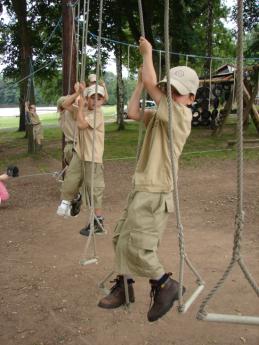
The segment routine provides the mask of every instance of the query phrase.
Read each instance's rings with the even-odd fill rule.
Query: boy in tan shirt
[[[76,119],[78,130],[78,140],[74,151],[73,157],[67,170],[65,178],[62,187],[61,197],[62,201],[57,210],[57,214],[61,216],[75,216],[81,210],[73,205],[77,205],[76,200],[80,188],[84,182],[89,201],[91,198],[91,175],[92,153],[94,129],[94,124],[95,106],[96,108],[96,121],[94,161],[95,168],[94,171],[94,196],[95,214],[97,221],[95,218],[95,233],[103,233],[102,200],[104,187],[103,164],[104,138],[104,119],[101,107],[105,101],[104,97],[105,93],[103,86],[98,86],[97,91],[97,104],[95,104],[95,97],[96,85],[89,87],[84,95],[85,87],[81,82],[78,103],[78,109],[76,112]],[[79,232],[83,235],[89,236],[90,228],[89,224]],[[98,221],[102,227],[98,226]]]
[[[179,283],[170,277],[172,273],[166,273],[157,255],[158,247],[168,220],[168,215],[174,210],[172,195],[173,186],[170,155],[168,145],[169,140],[168,129],[168,109],[167,100],[164,90],[166,86],[166,78],[158,84],[152,58],[152,47],[146,38],[140,37],[140,51],[143,56],[143,68],[139,75],[139,79],[129,103],[128,110],[129,117],[135,120],[140,120],[140,112],[139,105],[142,92],[144,86],[158,107],[157,111],[146,110],[144,114],[144,121],[146,128],[146,132],[138,163],[133,178],[133,189],[128,198],[128,204],[114,230],[113,241],[115,252],[115,258],[116,270],[119,274],[115,280],[115,284],[108,295],[99,301],[99,307],[108,309],[117,308],[125,303],[124,275],[128,280],[128,290],[130,303],[134,302],[133,279],[129,276],[133,274],[149,278],[151,288],[152,304],[147,315],[148,321],[154,321],[160,318],[169,311],[178,296]],[[195,71],[185,66],[178,66],[170,70],[170,80],[173,103],[172,115],[173,123],[173,153],[177,162],[187,138],[190,134],[192,115],[191,111],[187,106],[193,102],[200,81]]]

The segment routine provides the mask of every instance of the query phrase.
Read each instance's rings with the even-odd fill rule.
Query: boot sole
[[[169,303],[168,308],[167,308],[162,312],[164,313],[162,313],[155,318],[150,318],[148,315],[148,321],[151,322],[157,321],[159,319],[165,315],[173,306],[174,302],[178,300],[178,293],[174,295],[172,299],[170,305]],[[183,287],[182,292],[182,297],[186,291],[186,289],[187,288]]]
[[[105,235],[108,233],[106,232],[102,232],[100,233],[95,233],[95,235],[100,236]],[[83,233],[80,231],[79,233],[84,236],[89,237],[89,233],[87,234]]]
[[[126,303],[124,303],[119,305],[113,306],[115,305],[109,305],[103,304],[99,302],[97,305],[99,307],[105,309],[116,309],[118,308],[126,305]],[[130,301],[130,303],[134,303],[136,301],[134,300],[135,301]]]

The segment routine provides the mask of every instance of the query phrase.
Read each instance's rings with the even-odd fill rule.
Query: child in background
[[[36,146],[36,147],[39,151],[42,147],[42,141],[44,138],[43,133],[43,129],[42,124],[38,115],[36,111],[36,107],[35,104],[30,104],[29,102],[25,102],[25,105],[26,119],[28,123],[29,124],[33,126],[33,138],[35,142]]]
[[[5,201],[9,199],[9,194],[7,189],[4,183],[4,181],[8,180],[11,177],[16,177],[19,175],[19,171],[18,167],[14,166],[9,166],[6,173],[0,175],[0,205],[2,201]]]
[[[2,182],[5,181],[10,178],[9,177],[6,173],[0,175],[0,205],[2,201],[5,201],[9,199],[9,194],[6,188],[4,183]]]
[[[86,82],[86,89],[85,93],[87,93],[87,88],[93,85],[96,85],[96,74],[91,74],[88,76],[88,80]],[[102,86],[104,88],[105,92],[104,96],[105,102],[107,102],[109,98],[106,86],[104,81],[103,80],[99,80],[99,81],[98,85]]]

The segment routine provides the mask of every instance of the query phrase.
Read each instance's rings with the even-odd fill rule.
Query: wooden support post
[[[254,105],[254,100],[252,99],[254,95],[250,96],[250,95],[246,87],[244,85],[244,101],[247,105],[248,110],[249,109],[252,120],[256,128],[258,135],[259,133],[259,114],[257,110],[255,103]]]

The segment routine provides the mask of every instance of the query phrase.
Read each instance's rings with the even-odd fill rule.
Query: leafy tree
[[[53,72],[60,66],[61,56],[61,38],[60,34],[50,41],[48,39],[57,22],[58,7],[55,1],[45,0],[33,1],[28,3],[24,0],[2,0],[2,4],[5,6],[10,19],[8,24],[2,24],[0,28],[0,52],[4,57],[3,61],[6,66],[3,72],[5,78],[11,78],[15,80],[22,80],[19,82],[20,94],[19,100],[20,106],[20,125],[19,130],[25,130],[24,106],[24,102],[26,98],[28,81],[27,77],[32,71],[30,65],[33,65],[34,71],[39,70],[35,79],[50,80],[53,76]],[[34,103],[34,92],[32,88],[30,94],[30,98]],[[43,43],[49,43],[46,45]],[[42,50],[44,47],[44,53]]]
[[[243,3],[243,19],[244,29],[247,33],[258,26],[259,11],[258,0],[244,0]],[[234,21],[237,21],[237,6],[234,6],[231,16]]]

